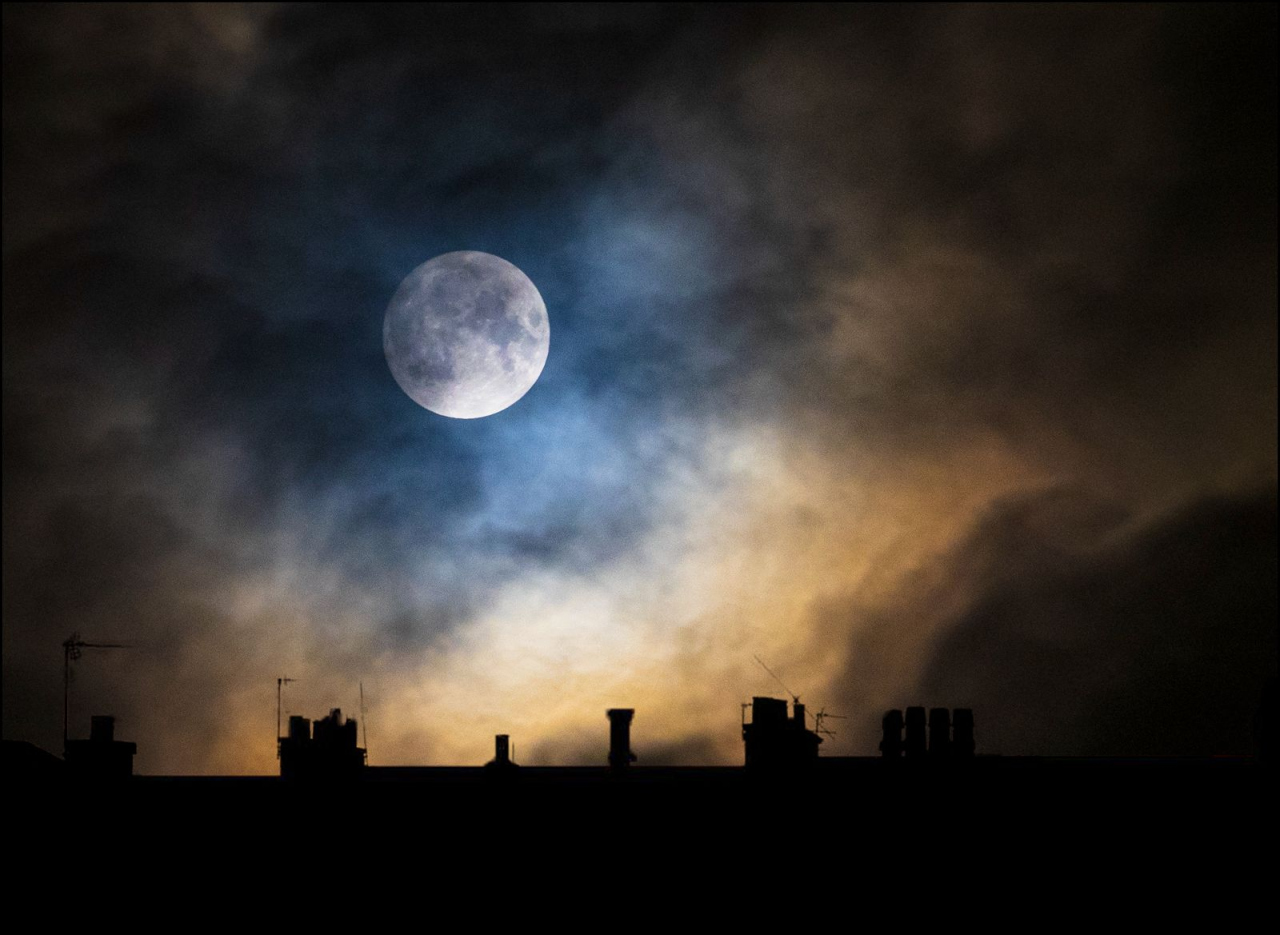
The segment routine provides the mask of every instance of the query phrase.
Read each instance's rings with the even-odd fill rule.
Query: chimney
[[[974,737],[974,719],[972,709],[959,708],[954,710],[953,731],[953,755],[959,757],[973,757],[975,748]]]
[[[882,738],[880,749],[883,757],[898,758],[902,755],[903,743],[902,735],[903,727],[903,716],[900,710],[895,709],[886,712],[882,720]]]
[[[950,743],[950,714],[947,708],[932,708],[929,714],[929,755],[935,757],[944,757],[948,755]]]
[[[506,765],[510,763],[509,747],[509,735],[503,734],[495,735],[495,754],[494,763],[500,766]]]
[[[136,753],[136,743],[116,740],[114,736],[114,716],[94,715],[91,719],[90,737],[86,740],[68,740],[64,751],[65,763],[71,776],[90,781],[107,781],[126,780],[132,775],[133,759]]]
[[[610,721],[610,748],[608,760],[610,767],[617,772],[625,769],[637,758],[630,750],[630,725],[634,715],[634,709],[608,709],[607,714]]]
[[[90,741],[96,743],[111,743],[114,739],[114,717],[109,715],[92,715],[91,722]]]
[[[309,719],[299,715],[293,715],[289,717],[288,730],[288,735],[289,739],[296,742],[301,741],[307,741],[311,739],[311,724]]]
[[[805,727],[805,705],[795,701],[794,706],[794,721],[797,726],[802,729]]]
[[[907,707],[906,712],[906,730],[905,753],[907,757],[915,757],[924,755],[926,751],[926,713],[924,707]]]

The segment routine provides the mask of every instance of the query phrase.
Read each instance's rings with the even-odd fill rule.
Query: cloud
[[[1276,503],[1274,490],[1205,498],[1155,516],[1141,517],[1095,502],[1086,492],[1058,489],[995,503],[967,535],[879,607],[857,609],[864,621],[851,646],[844,682],[845,703],[862,714],[860,741],[870,749],[882,709],[915,705],[974,708],[982,752],[1054,755],[1156,755],[1197,756],[1254,753],[1253,725],[1265,680],[1276,675]],[[916,644],[914,671],[901,671],[903,642]],[[886,678],[878,670],[885,664],[898,669]]]

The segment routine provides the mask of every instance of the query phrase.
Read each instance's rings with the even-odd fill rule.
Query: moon
[[[504,410],[524,396],[540,376],[549,353],[549,320],[543,299],[530,279],[516,266],[496,256],[474,250],[442,254],[415,268],[403,281],[389,303],[384,322],[384,352],[393,377],[407,395],[427,410],[449,418],[470,419],[485,417]]]

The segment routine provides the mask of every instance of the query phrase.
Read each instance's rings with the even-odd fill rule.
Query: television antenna
[[[839,715],[827,713],[824,708],[810,716],[814,717],[815,725],[815,733],[822,734],[831,737],[835,737],[837,732],[824,728],[824,720],[829,719],[847,719],[847,717]]]
[[[360,708],[361,716],[360,720],[363,737],[364,754],[366,765],[368,762],[367,722],[367,714],[365,704],[362,681],[360,681],[359,686]]]
[[[64,752],[69,738],[69,687],[72,676],[72,668],[71,663],[80,659],[85,648],[103,649],[132,648],[127,644],[103,643],[95,643],[82,640],[78,632],[74,632],[63,642],[64,656],[64,696],[63,729]]]
[[[786,693],[792,697],[793,704],[798,704],[800,701],[800,696],[792,692],[775,672],[769,668],[759,656],[755,654],[754,658],[777,683],[783,688]]]

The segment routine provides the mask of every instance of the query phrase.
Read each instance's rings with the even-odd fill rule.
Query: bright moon
[[[533,283],[517,267],[498,257],[482,252],[464,251],[440,255],[417,267],[406,277],[389,303],[384,322],[384,350],[392,374],[405,393],[421,406],[440,415],[461,419],[480,418],[504,410],[525,395],[541,374],[549,352],[549,323],[545,304]]]

